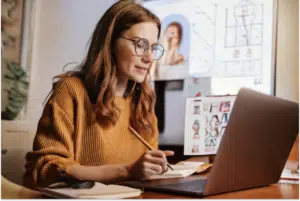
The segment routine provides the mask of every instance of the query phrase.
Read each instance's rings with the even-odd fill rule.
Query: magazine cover
[[[191,97],[186,99],[185,121],[184,144],[184,155],[209,155],[216,154],[218,148],[221,140],[226,128],[234,103],[236,96],[217,96],[215,97]]]

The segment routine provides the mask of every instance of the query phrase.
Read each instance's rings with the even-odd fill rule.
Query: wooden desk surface
[[[203,199],[207,200],[212,199],[293,199],[300,200],[300,185],[296,184],[274,184],[269,186],[247,190],[240,191],[209,196],[203,197],[192,196],[188,196],[176,194],[165,193],[150,191],[146,191],[140,196],[133,198],[128,199],[136,199],[140,200],[145,199],[186,199],[184,200],[191,199]],[[44,199],[52,199],[45,196],[44,195]]]
[[[203,197],[203,198],[208,199],[299,199],[299,185],[297,184],[274,184],[269,186],[265,187],[258,188],[240,191],[222,194]],[[200,197],[170,194],[157,192],[147,191],[146,191],[140,196],[136,198],[141,199],[199,199]]]
[[[269,186],[265,187],[258,188],[240,191],[222,194],[203,197],[201,198],[210,199],[299,199],[299,184],[274,184]],[[164,193],[150,191],[146,191],[140,196],[133,199],[199,199],[202,197],[189,196]],[[26,196],[21,198],[49,198],[42,195],[35,194],[31,194],[31,197]]]
[[[299,184],[274,184],[269,186],[241,191],[234,192],[216,195],[204,197],[202,198],[209,199],[240,199],[244,198],[249,199],[256,199],[260,198],[267,199],[299,199]],[[40,193],[35,191],[30,190],[15,184],[9,184],[5,189],[2,182],[2,198],[26,199],[43,198],[49,198],[44,196]],[[180,195],[165,193],[155,192],[146,190],[141,196],[134,198],[139,199],[198,199],[201,197],[194,197],[190,196]]]
[[[208,196],[202,198],[209,199],[299,199],[299,184],[285,184],[279,183],[277,184],[273,184],[268,186],[250,189],[239,191],[227,193]],[[152,190],[145,190],[143,194],[136,198],[141,199],[198,199],[202,197],[167,193],[151,191]],[[200,178],[198,177],[204,178],[206,174],[204,175],[192,175],[188,177],[184,178],[172,179],[173,180],[180,180],[191,181]],[[173,183],[170,178],[169,180],[153,181],[158,183],[163,184]]]

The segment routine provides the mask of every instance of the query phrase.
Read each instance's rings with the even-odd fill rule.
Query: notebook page
[[[168,171],[161,175],[154,175],[149,178],[149,180],[158,179],[178,178],[185,177],[190,175],[196,172],[196,171],[199,166],[191,165],[171,165],[171,166],[174,170],[175,171],[168,169]]]

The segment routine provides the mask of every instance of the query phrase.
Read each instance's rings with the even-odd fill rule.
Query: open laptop
[[[238,94],[224,135],[221,142],[212,168],[207,178],[192,180],[188,178],[159,181],[132,181],[123,183],[132,187],[149,189],[159,191],[192,195],[203,196],[235,191],[274,184],[278,182],[288,157],[299,131],[299,104],[272,96],[260,93],[243,87]]]

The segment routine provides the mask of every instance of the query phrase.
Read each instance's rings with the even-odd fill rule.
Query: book
[[[288,169],[284,169],[281,175],[280,179],[278,183],[286,183],[299,184],[299,175],[298,171],[294,172]]]
[[[227,126],[227,122],[229,121],[230,115],[233,108],[236,96],[212,96],[210,97],[190,97],[186,98],[185,119],[184,142],[184,155],[211,155],[216,154],[218,148]]]
[[[42,193],[48,196],[56,198],[63,198],[67,199],[71,198],[80,199],[116,199],[129,198],[138,196],[142,194],[142,190],[125,186],[117,185],[107,185],[102,183],[96,182],[95,183],[95,184],[92,188],[88,189],[74,189],[70,187],[60,188],[47,188],[37,187],[38,190]]]

